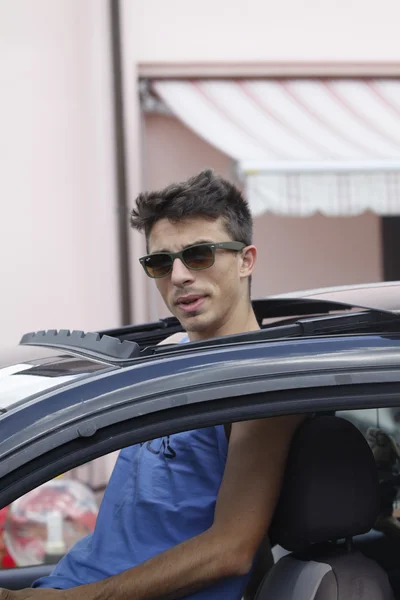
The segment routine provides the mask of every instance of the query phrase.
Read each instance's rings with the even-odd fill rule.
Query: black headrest
[[[272,541],[291,551],[303,550],[312,544],[350,537],[369,531],[372,527],[378,514],[378,477],[373,455],[364,437],[354,425],[344,419],[333,416],[322,416],[307,420],[300,426],[293,439],[290,450],[281,494],[270,530],[270,536]]]

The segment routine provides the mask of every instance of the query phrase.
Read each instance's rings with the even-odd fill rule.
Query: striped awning
[[[353,215],[369,210],[382,214],[400,214],[400,82],[394,79],[356,80],[299,79],[295,80],[157,80],[152,83],[153,90],[177,117],[200,136],[236,161],[240,172],[245,175],[249,200],[255,215],[268,211],[280,214],[297,215],[309,215],[318,212],[329,215]]]

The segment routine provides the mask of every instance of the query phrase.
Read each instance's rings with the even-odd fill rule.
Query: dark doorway
[[[390,216],[381,218],[382,230],[383,265],[383,273],[385,281],[389,281],[400,280],[400,216]]]

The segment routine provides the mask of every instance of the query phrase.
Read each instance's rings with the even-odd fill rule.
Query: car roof
[[[186,353],[196,349],[257,341],[255,332],[176,346],[158,346],[158,342],[181,327],[175,318],[167,318],[153,324],[144,324],[112,331],[86,334],[80,331],[54,330],[25,334],[21,340],[20,345],[10,351],[0,351],[0,412],[8,409],[20,402],[27,402],[34,396],[45,394],[53,387],[60,388],[87,376],[92,376],[116,367],[128,366],[143,358],[155,356],[159,358],[172,352]],[[302,335],[305,317],[336,312],[354,310],[356,306],[371,306],[376,310],[399,311],[400,282],[387,282],[375,284],[364,284],[309,290],[277,295],[254,301],[255,310],[262,323],[270,328],[269,337],[263,336],[264,341]],[[336,321],[328,324],[328,331],[334,334]],[[312,334],[313,325],[308,322],[307,333]],[[356,331],[358,326],[356,317],[352,331]],[[318,320],[318,325],[323,333],[322,322]],[[297,324],[298,318],[303,318],[302,324]],[[286,325],[290,318],[292,325]],[[383,324],[380,331],[385,331]],[[371,322],[375,325],[374,317]]]
[[[19,346],[13,348],[0,350],[0,414],[21,403],[30,401],[33,397],[42,395],[55,388],[60,388],[71,383],[72,381],[76,382],[90,375],[97,374],[104,371],[110,370],[110,365],[82,356],[76,356],[55,348],[35,346]]]
[[[284,299],[297,298],[321,300],[346,303],[358,306],[363,306],[381,310],[400,312],[400,281],[389,281],[391,282],[368,283],[352,285],[311,289],[269,296],[270,299]]]

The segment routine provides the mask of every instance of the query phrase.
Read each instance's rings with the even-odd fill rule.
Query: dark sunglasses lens
[[[184,250],[182,255],[185,263],[189,268],[198,270],[207,268],[213,265],[213,250],[210,246],[206,245],[196,245],[198,246],[191,247]]]
[[[145,259],[145,267],[147,274],[151,277],[163,277],[169,274],[171,270],[172,266],[172,262],[171,258],[167,255],[161,254],[155,254],[150,256]]]

